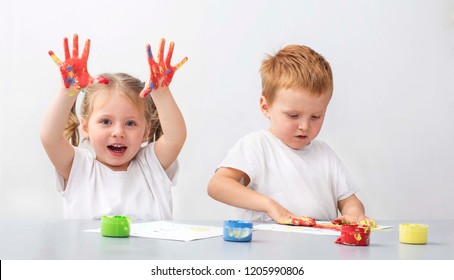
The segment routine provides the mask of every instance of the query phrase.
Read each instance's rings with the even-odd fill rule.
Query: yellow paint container
[[[428,233],[428,225],[422,224],[400,224],[399,227],[399,239],[401,243],[412,244],[425,244],[427,243]]]

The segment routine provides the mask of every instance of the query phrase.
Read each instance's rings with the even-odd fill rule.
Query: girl
[[[72,57],[70,56],[67,40],[64,38],[65,62],[61,62],[52,52],[48,52],[60,68],[64,84],[59,91],[45,116],[41,130],[41,141],[57,172],[57,188],[64,200],[64,217],[70,219],[97,219],[104,215],[127,215],[134,219],[146,219],[159,220],[172,218],[172,201],[170,187],[173,183],[178,167],[177,157],[186,139],[186,129],[183,117],[168,87],[174,72],[185,62],[186,58],[176,67],[170,67],[170,60],[173,50],[173,42],[171,43],[165,64],[162,55],[165,42],[162,38],[158,62],[155,62],[148,44],[149,63],[151,71],[150,80],[146,85],[136,78],[124,73],[106,74],[95,80],[88,73],[86,67],[90,44],[88,39],[81,58],[78,57],[78,37],[74,36]],[[75,105],[78,94],[82,89],[85,93],[81,106],[81,119],[80,128],[85,139],[89,141],[93,152],[79,147],[79,122],[75,113]],[[151,97],[145,97],[150,92]]]

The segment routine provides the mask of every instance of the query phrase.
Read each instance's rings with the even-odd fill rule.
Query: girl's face
[[[95,97],[92,105],[93,110],[87,122],[82,118],[82,131],[85,137],[89,139],[92,146],[96,154],[96,159],[114,171],[126,171],[130,162],[135,156],[139,150],[142,142],[146,141],[150,129],[145,119],[144,114],[133,102],[126,97],[116,92],[105,93]]]
[[[260,100],[261,109],[263,113],[270,121],[270,132],[288,146],[294,149],[301,149],[310,143],[320,132],[324,119],[326,110],[331,97],[330,93],[324,93],[320,96],[316,96],[305,90],[297,89],[281,89],[276,92],[275,98],[272,104],[267,104],[266,98],[262,96]]]

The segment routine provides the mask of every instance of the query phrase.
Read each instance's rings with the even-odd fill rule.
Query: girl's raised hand
[[[146,47],[148,56],[148,61],[150,69],[150,77],[144,88],[140,94],[141,97],[146,97],[152,90],[156,90],[160,87],[168,87],[172,80],[174,73],[189,59],[186,57],[179,63],[175,66],[171,66],[171,60],[173,52],[174,46],[174,42],[171,42],[169,48],[165,61],[163,56],[165,43],[165,39],[161,38],[160,47],[158,54],[158,61],[156,62],[154,58],[149,43]]]
[[[49,54],[59,68],[63,79],[64,84],[66,88],[71,88],[70,96],[77,92],[89,85],[95,82],[103,83],[104,84],[108,84],[108,80],[102,77],[95,80],[88,72],[87,67],[87,62],[89,54],[90,48],[90,40],[88,39],[86,40],[82,55],[79,59],[79,54],[78,35],[74,33],[73,40],[73,44],[72,57],[69,50],[68,40],[65,36],[63,43],[64,43],[65,61],[63,62],[55,55],[53,51],[49,51]]]

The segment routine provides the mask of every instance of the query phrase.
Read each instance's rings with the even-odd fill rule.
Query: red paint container
[[[341,236],[337,239],[335,243],[346,245],[357,246],[368,246],[370,242],[370,232],[371,230],[369,226],[359,225],[342,225],[341,228]]]

